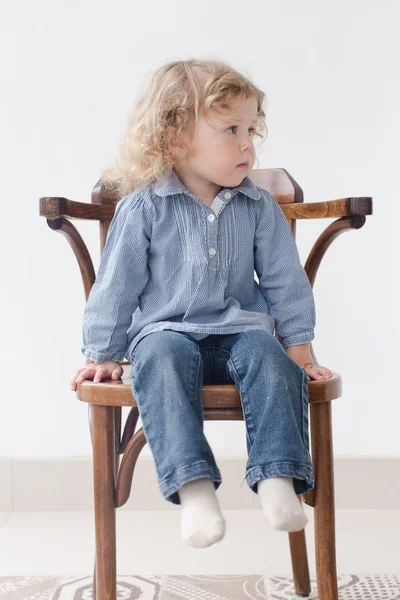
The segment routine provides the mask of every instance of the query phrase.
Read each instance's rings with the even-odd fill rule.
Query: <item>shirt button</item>
[[[224,195],[225,200],[226,199],[230,199],[232,195],[230,192],[226,192]]]
[[[211,256],[215,255],[216,251],[214,248],[210,248],[209,251],[209,253]]]
[[[214,221],[215,217],[213,214],[209,214],[211,215],[208,215],[208,220],[212,222]]]

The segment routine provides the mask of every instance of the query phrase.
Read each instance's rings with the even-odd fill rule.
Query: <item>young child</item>
[[[103,180],[121,196],[109,229],[96,280],[86,304],[83,322],[83,354],[96,362],[76,371],[71,380],[72,391],[85,379],[119,379],[123,371],[119,363],[125,358],[131,363],[132,391],[138,405],[146,438],[154,458],[160,491],[167,501],[182,505],[181,530],[183,538],[194,547],[206,547],[224,538],[225,522],[215,493],[222,481],[213,453],[203,433],[202,384],[234,382],[239,390],[245,419],[248,459],[245,476],[250,489],[257,494],[264,517],[273,527],[287,531],[303,530],[307,520],[299,496],[315,486],[309,450],[308,411],[308,380],[332,377],[330,369],[314,364],[309,343],[314,338],[315,310],[312,288],[301,264],[290,226],[272,194],[252,183],[249,177],[255,161],[254,141],[265,134],[264,94],[250,79],[218,60],[187,60],[168,63],[154,73],[143,96],[135,106],[118,156],[117,167],[104,172]],[[283,344],[274,336],[274,327]]]

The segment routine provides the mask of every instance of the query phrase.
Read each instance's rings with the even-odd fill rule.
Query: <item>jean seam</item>
[[[200,410],[201,418],[201,423],[205,422],[204,421],[204,411],[202,401],[202,395],[201,393],[202,383],[199,379],[199,375],[201,370],[201,366],[203,362],[203,358],[200,351],[199,347],[197,345],[197,355],[195,350],[195,358],[197,358],[197,369],[195,374],[194,383],[194,393],[192,394],[193,402],[192,404],[195,415]]]
[[[169,480],[175,477],[175,475],[181,471],[181,470],[190,468],[198,464],[204,463],[208,464],[210,468],[215,469],[205,460],[201,460],[187,465],[185,465],[174,471],[169,475],[163,479],[159,481],[160,485]]]
[[[227,351],[229,353],[230,357],[228,361],[231,363],[232,367],[238,378],[240,384],[239,387],[239,394],[241,402],[243,414],[244,414],[245,425],[247,429],[249,437],[250,443],[250,447],[252,447],[254,441],[253,430],[253,424],[250,413],[246,413],[246,403],[244,399],[243,383],[238,372],[233,359],[231,352]]]
[[[302,437],[304,445],[309,447],[309,440],[305,439],[309,437],[308,428],[307,429],[307,437],[306,434],[306,419],[308,423],[309,413],[309,406],[308,383],[308,376],[305,370],[300,367],[302,372],[301,375],[301,391],[302,413]],[[305,402],[307,397],[307,403]]]
[[[305,443],[304,436],[304,417],[305,419],[304,410],[304,403],[303,382],[303,375],[301,372],[300,377],[300,390],[301,410],[301,438],[303,442],[304,443]]]
[[[299,365],[285,352],[287,357],[289,358],[291,363],[297,367],[300,372],[300,383],[301,407],[301,438],[305,446],[308,446],[307,442],[305,438],[305,391],[307,390],[307,418],[308,416],[308,379],[307,382],[307,387],[306,389],[305,384],[304,377],[307,376],[305,369]]]
[[[179,496],[178,491],[187,480],[187,482],[202,478],[207,478],[213,480],[215,489],[216,489],[221,485],[222,481],[221,474],[217,466],[212,466],[206,461],[201,461],[206,464],[206,467],[203,466],[193,469],[193,465],[188,465],[185,467],[181,468],[181,470],[185,468],[192,470],[187,477],[177,475],[177,472],[158,483],[161,492],[166,499],[175,503],[172,499],[173,496]]]
[[[271,477],[288,477],[293,479],[293,483],[296,494],[303,494],[311,489],[315,486],[315,475],[311,466],[289,461],[284,462],[271,463],[269,466],[260,466],[252,468],[248,473],[247,471],[245,478],[251,490],[257,494],[257,490],[253,488],[259,480]],[[258,468],[260,472],[260,476],[250,473]],[[287,471],[287,475],[282,475],[283,471]],[[282,467],[277,469],[280,465]],[[300,472],[294,472],[300,470]]]
[[[302,438],[305,445],[306,445],[305,434],[305,423],[308,418],[308,403],[307,401],[307,406],[306,408],[305,399],[305,389],[304,380],[305,372],[302,372],[301,386],[302,394],[301,398],[302,400]],[[306,409],[307,411],[307,416],[306,413]]]
[[[199,367],[199,363],[196,353],[194,353],[191,363],[190,378],[190,401],[193,407],[195,407],[196,401],[196,389],[195,391],[196,386],[197,376]]]
[[[284,461],[275,461],[261,465],[258,465],[253,467],[246,471],[246,476],[248,476],[253,470],[258,469],[267,469],[271,467],[271,466],[280,465],[288,465],[292,466],[293,465],[297,467],[303,467],[309,470],[311,469],[310,465],[301,462],[286,460]]]

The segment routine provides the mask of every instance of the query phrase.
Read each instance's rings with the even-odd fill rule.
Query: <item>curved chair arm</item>
[[[40,200],[40,216],[44,216],[51,220],[57,219],[62,217],[66,217],[74,219],[88,220],[111,221],[115,211],[115,205],[105,205],[84,203],[73,201],[60,197],[42,197]]]
[[[306,261],[304,268],[307,274],[312,287],[313,287],[318,269],[325,253],[334,240],[341,234],[348,230],[359,229],[366,223],[366,216],[355,216],[353,217],[344,217],[333,222],[323,231],[314,244]]]
[[[359,229],[366,223],[366,215],[373,215],[372,197],[351,197],[342,199],[316,203],[295,203],[280,205],[287,219],[307,219],[341,217],[329,225],[321,234],[313,246],[308,257],[304,267],[312,287],[313,287],[318,269],[322,259],[331,243],[342,233],[348,230],[355,229]]]
[[[73,224],[68,219],[62,218],[51,219],[47,219],[47,223],[51,229],[65,236],[71,246],[79,265],[84,288],[85,298],[87,300],[92,286],[95,280],[95,272],[92,260],[86,245],[83,240],[80,234]]]
[[[316,275],[322,259],[331,243],[341,234],[348,230],[359,229],[366,223],[366,217],[358,215],[353,217],[344,217],[333,222],[322,232],[312,248],[304,267],[312,287],[314,286]],[[313,348],[311,343],[311,353],[316,364],[319,364]]]

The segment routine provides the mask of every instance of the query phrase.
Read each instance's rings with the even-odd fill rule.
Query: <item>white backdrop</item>
[[[193,57],[218,57],[249,73],[268,96],[269,135],[258,166],[286,168],[304,189],[305,201],[314,202],[353,196],[374,196],[374,213],[361,230],[347,231],[329,248],[316,281],[317,325],[313,346],[320,363],[343,375],[344,396],[333,403],[335,455],[370,456],[399,456],[398,432],[400,413],[397,391],[399,326],[398,311],[398,176],[395,170],[399,135],[398,31],[399,11],[397,1],[369,2],[342,0],[327,4],[314,0],[184,2],[176,0],[147,2],[87,0],[7,1],[0,8],[2,79],[1,105],[2,227],[2,417],[0,421],[0,454],[4,457],[86,456],[91,452],[86,406],[69,390],[70,375],[86,361],[80,352],[84,294],[77,263],[65,238],[51,231],[39,213],[39,196],[56,195],[90,203],[90,193],[102,166],[110,165],[131,105],[150,71],[169,60]],[[244,423],[205,423],[205,431],[216,456],[246,456]],[[303,264],[315,239],[332,219],[298,223],[297,241]],[[92,252],[96,269],[99,262],[99,225],[74,221]]]

